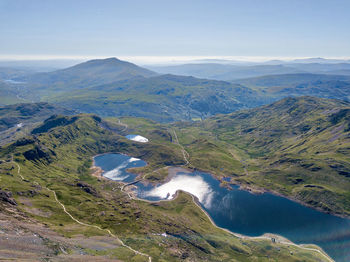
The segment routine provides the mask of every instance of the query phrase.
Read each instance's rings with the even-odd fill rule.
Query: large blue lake
[[[235,185],[232,190],[220,186],[220,182],[207,173],[179,171],[168,182],[156,186],[137,183],[137,194],[139,198],[150,200],[172,199],[177,190],[183,190],[196,196],[203,207],[217,225],[234,232],[250,236],[258,236],[268,232],[283,236],[296,243],[312,243],[321,247],[333,258],[337,261],[350,261],[350,220],[323,213],[284,198],[267,193],[256,195],[243,190],[239,190]],[[119,154],[106,154],[95,157],[95,165],[101,167],[104,171],[103,175],[114,180],[126,182],[132,182],[137,175],[127,172],[127,168],[146,166],[145,161]]]

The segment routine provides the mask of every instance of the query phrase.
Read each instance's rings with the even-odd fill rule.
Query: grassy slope
[[[51,105],[47,103],[20,103],[22,104],[17,104],[5,106],[0,106],[0,146],[6,144],[22,137],[30,133],[31,129],[40,122],[52,115],[57,114],[64,114],[66,115],[75,113],[73,110],[68,110],[58,106]],[[21,127],[16,125],[21,123]]]
[[[72,114],[75,112],[72,110],[64,109],[64,108],[48,104],[49,103],[24,103],[5,106],[0,106],[0,132],[15,125],[19,123],[25,124],[29,123],[33,123],[45,120],[47,118],[52,115],[57,114]]]
[[[202,118],[219,113],[226,113],[234,111],[238,109],[250,107],[263,104],[254,91],[248,88],[222,81],[218,81],[181,76],[167,75],[163,75],[155,77],[131,79],[70,92],[68,96],[65,93],[49,97],[49,101],[80,110],[84,112],[96,113],[102,116],[130,116],[145,117],[159,121],[166,122],[185,119],[190,120],[194,118]]]
[[[174,125],[181,143],[189,153],[191,163],[196,166],[220,175],[232,175],[235,181],[251,188],[262,188],[274,191],[301,201],[306,204],[319,208],[325,211],[346,215],[350,215],[350,160],[349,156],[350,144],[350,105],[344,102],[305,97],[295,99],[289,98],[264,107],[215,117],[196,124],[190,124],[182,123]],[[231,169],[231,172],[224,171],[226,167]],[[232,167],[234,162],[238,168]],[[247,169],[242,173],[242,167]],[[224,164],[226,159],[228,164]]]
[[[38,133],[31,138],[22,139],[1,149],[0,154],[1,159],[10,159],[12,155],[21,168],[21,173],[26,179],[21,180],[11,162],[0,162],[2,188],[13,192],[16,199],[20,203],[19,208],[34,218],[48,225],[53,229],[67,237],[71,237],[83,234],[87,236],[102,235],[101,231],[78,225],[65,214],[46,187],[56,191],[58,198],[72,215],[83,222],[107,228],[117,235],[127,244],[138,250],[150,254],[154,261],[175,261],[183,259],[189,261],[314,261],[320,260],[319,255],[290,246],[275,244],[265,240],[242,240],[214,227],[203,212],[193,202],[188,194],[180,194],[174,201],[152,204],[141,201],[129,200],[125,194],[113,189],[119,186],[116,182],[98,179],[90,175],[91,157],[96,154],[110,151],[127,153],[148,161],[149,167],[156,168],[165,164],[179,165],[183,163],[182,157],[172,144],[151,143],[141,144],[129,141],[100,127],[100,118],[82,115],[77,118],[67,118],[67,124],[55,126],[59,121],[53,118],[45,123],[39,131],[52,127],[48,132]],[[106,251],[102,251],[87,249],[83,252],[117,258],[127,261],[144,261],[145,257],[135,255],[127,249],[121,247]],[[90,194],[77,186],[77,182],[84,182],[90,186]],[[32,203],[32,207],[42,212],[30,213],[25,204],[28,199]],[[154,234],[166,232],[170,236],[165,238]],[[24,192],[20,198],[15,192]],[[31,191],[35,190],[35,194],[26,194]]]
[[[0,80],[0,106],[3,105],[8,105],[16,103],[24,102],[22,99],[18,98],[17,94],[19,93],[17,89],[14,86]]]
[[[294,96],[309,95],[326,98],[343,99],[350,100],[349,94],[350,88],[350,76],[337,75],[317,74],[304,73],[302,74],[294,74],[272,75],[263,76],[259,77],[236,80],[234,82],[247,86],[253,89],[261,91],[267,96],[280,98],[288,96]]]
[[[350,128],[350,107],[349,103],[338,101],[307,97],[288,98],[260,108],[236,112],[228,115],[220,115],[201,122],[180,122],[170,125],[160,125],[149,120],[124,118],[122,122],[128,124],[128,128],[125,132],[132,132],[144,135],[152,140],[170,144],[174,139],[174,129],[181,144],[189,154],[190,167],[208,171],[219,177],[230,176],[237,183],[254,190],[264,189],[276,192],[300,201],[305,204],[325,211],[342,215],[350,215],[350,167],[349,163],[350,141],[349,134]],[[152,179],[162,179],[164,174],[154,173],[147,178]],[[161,138],[166,137],[166,141]]]

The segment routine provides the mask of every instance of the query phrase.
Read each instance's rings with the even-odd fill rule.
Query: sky
[[[0,59],[35,59],[108,57],[112,56],[148,60],[185,58],[223,58],[227,57],[251,59],[309,57],[350,58],[350,0],[184,0],[94,0],[0,0]]]

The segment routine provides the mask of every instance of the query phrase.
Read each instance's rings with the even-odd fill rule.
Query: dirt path
[[[178,145],[181,149],[181,151],[183,155],[183,157],[186,163],[185,165],[190,165],[190,163],[188,159],[189,159],[189,155],[187,151],[184,148],[179,142],[176,132],[173,128],[172,130],[174,135],[175,140],[174,143]]]
[[[114,234],[108,229],[102,229],[100,226],[87,224],[83,222],[80,221],[72,216],[66,209],[66,208],[58,199],[55,191],[45,187],[48,191],[52,192],[54,196],[56,202],[62,206],[64,212],[73,220],[77,223],[84,226],[96,228],[96,229],[107,232],[109,235],[117,239],[123,247],[125,247],[134,252],[135,254],[144,256],[148,257],[149,261],[149,262],[153,261],[152,260],[150,256],[146,254],[136,250],[125,244],[118,236]]]
[[[53,193],[55,200],[63,209],[63,210],[72,220],[81,225],[98,229],[98,230],[106,232],[111,236],[117,239],[123,247],[127,248],[136,254],[139,255],[147,257],[149,262],[152,262],[152,258],[149,255],[136,250],[129,246],[124,243],[118,236],[114,234],[108,229],[102,229],[100,226],[87,224],[78,220],[69,213],[63,203],[62,203],[58,200],[57,195],[55,191],[46,187],[42,187],[49,191]],[[16,173],[22,178],[20,179],[25,180],[25,179],[20,173],[20,169],[21,171],[19,164],[13,160],[13,155],[11,161],[11,162],[15,164],[18,168],[18,172]],[[39,183],[35,182],[33,183],[37,184]]]
[[[229,151],[233,158],[241,163],[243,167],[245,175],[248,176],[249,174],[246,167],[246,160],[241,159],[232,149],[229,149]]]
[[[128,125],[124,123],[121,122],[119,118],[118,119],[118,124],[124,127],[124,129],[120,132],[122,132],[128,129]]]

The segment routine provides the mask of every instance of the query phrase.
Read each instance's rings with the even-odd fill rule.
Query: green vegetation
[[[115,58],[92,60],[64,69],[46,73],[38,73],[16,78],[16,80],[24,82],[19,90],[13,93],[15,99],[18,95],[34,101],[43,101],[57,104],[83,112],[97,114],[104,117],[121,116],[129,116],[144,117],[162,122],[169,122],[179,120],[202,119],[218,113],[228,113],[240,109],[261,105],[267,101],[257,96],[256,92],[243,86],[227,82],[172,75],[161,75],[128,62],[119,60]]]
[[[219,176],[226,175],[231,175],[235,182],[254,190],[269,190],[297,200],[310,206],[329,212],[341,215],[350,215],[350,153],[350,104],[345,102],[308,97],[288,98],[260,108],[236,112],[228,115],[220,115],[201,122],[189,123],[179,123],[172,126],[176,131],[181,144],[188,152],[190,156],[190,161],[193,166],[209,171]]]
[[[8,67],[0,66],[0,80],[11,80],[15,78],[22,77],[35,73],[33,72],[36,72],[28,68],[20,68]]]
[[[0,80],[0,106],[3,105],[8,105],[27,101],[21,99],[16,95],[19,93],[17,89],[13,86],[7,83]]]
[[[72,110],[68,110],[58,106],[51,105],[47,103],[24,103],[5,106],[0,106],[0,145],[5,145],[5,144],[20,138],[30,133],[31,129],[40,122],[44,120],[52,115],[57,114],[62,114],[69,115],[75,112]]]
[[[350,216],[350,153],[350,104],[346,102],[308,97],[298,98],[287,98],[272,104],[255,109],[245,110],[226,115],[219,115],[200,122],[180,122],[168,125],[160,125],[154,122],[141,119],[122,118],[122,122],[127,124],[129,129],[124,132],[132,132],[144,135],[152,140],[170,144],[174,139],[174,130],[179,141],[189,155],[189,168],[196,168],[213,173],[219,178],[230,176],[234,182],[254,191],[268,190],[288,197],[301,202],[306,205],[334,214]],[[164,173],[146,176],[152,180],[159,180],[164,179]]]
[[[162,122],[166,122],[185,119],[190,120],[193,118],[204,118],[219,113],[228,113],[240,109],[262,104],[257,96],[256,92],[242,86],[222,81],[218,81],[171,75],[163,75],[149,78],[136,78],[88,88],[80,89],[61,94],[47,96],[50,102],[59,104],[68,108],[72,108],[86,112],[95,113],[102,116],[131,116],[144,117]]]
[[[105,117],[124,116],[143,117],[160,122],[187,121],[203,119],[219,114],[226,114],[235,111],[263,105],[288,96],[312,95],[317,97],[341,99],[349,100],[350,76],[332,75],[333,70],[347,70],[347,64],[324,65],[311,64],[307,65],[299,64],[287,65],[265,65],[243,66],[212,64],[186,65],[176,66],[169,71],[174,73],[189,72],[186,76],[166,74],[161,75],[131,63],[113,58],[93,60],[64,69],[46,73],[40,73],[19,77],[14,80],[25,81],[19,86],[2,83],[6,87],[1,91],[6,99],[6,104],[17,102],[23,98],[28,100],[49,102],[86,113],[92,113]],[[242,77],[257,76],[261,77],[236,80],[232,82],[232,74]],[[192,76],[207,77],[226,81],[199,79]],[[308,72],[319,72],[314,74]],[[179,67],[180,71],[175,70]]]
[[[135,77],[148,77],[157,75],[156,73],[128,62],[119,60],[115,58],[109,58],[107,59],[100,59],[92,60],[64,69],[51,72],[34,74],[18,79],[25,81],[29,85],[31,89],[36,89],[37,91],[48,92],[59,92],[99,85],[132,78]]]
[[[350,76],[337,75],[315,74],[300,73],[298,74],[271,75],[252,78],[237,80],[235,82],[251,88],[259,92],[263,92],[265,96],[279,99],[288,96],[298,96],[307,95],[328,98],[341,99],[350,101]]]
[[[74,111],[65,109],[57,106],[51,105],[47,103],[24,103],[5,106],[0,107],[0,131],[2,131],[12,127],[19,123],[26,124],[40,122],[44,120],[50,116],[56,114],[60,114],[69,115],[74,113]]]
[[[19,140],[0,149],[0,171],[1,187],[12,192],[15,199],[19,204],[18,208],[34,219],[49,226],[64,236],[72,238],[83,235],[87,237],[98,236],[107,237],[104,231],[78,224],[62,211],[62,207],[56,202],[50,189],[56,192],[58,199],[75,218],[87,224],[99,226],[104,229],[109,229],[131,247],[152,256],[152,261],[321,261],[325,258],[317,252],[305,250],[291,245],[275,243],[265,239],[241,239],[213,226],[207,216],[195,204],[189,195],[182,193],[173,201],[154,203],[132,200],[119,190],[119,183],[91,176],[91,157],[97,154],[107,152],[120,152],[139,157],[148,162],[147,168],[154,169],[168,165],[182,165],[184,161],[178,145],[172,144],[169,140],[171,134],[154,122],[144,120],[124,119],[127,124],[136,126],[152,134],[150,143],[144,144],[129,141],[122,136],[101,127],[109,124],[110,128],[117,127],[116,121],[104,122],[98,117],[91,115],[80,115],[71,117],[52,117],[35,130],[35,134]],[[129,261],[146,261],[147,257],[137,255],[125,247],[119,246],[118,248],[102,250],[89,248],[82,250],[88,254]],[[12,156],[21,169],[11,161]],[[159,235],[166,232],[167,237]],[[159,143],[154,140],[161,137]],[[151,130],[158,125],[155,131]]]

